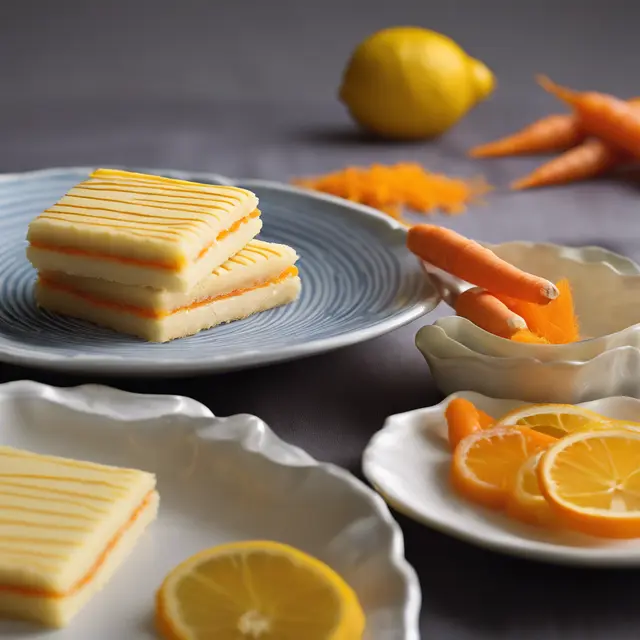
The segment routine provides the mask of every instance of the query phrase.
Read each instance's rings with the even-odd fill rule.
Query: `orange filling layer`
[[[152,261],[88,251],[73,247],[61,247],[40,242],[31,242],[30,245],[38,249],[60,253],[67,255],[78,256],[94,259],[110,261],[138,266],[178,271],[182,269],[187,263],[186,259],[182,258],[176,261],[168,262]],[[216,238],[201,250],[196,260],[202,259],[206,254],[216,243],[221,241],[237,230],[251,219],[259,216],[261,212],[257,209],[245,217],[237,221],[229,228],[220,232]]]
[[[115,548],[124,536],[131,528],[150,504],[155,490],[151,490],[132,514],[130,518],[116,533],[99,556],[88,572],[75,584],[67,591],[62,593],[48,590],[35,588],[5,585],[0,585],[0,593],[9,593],[32,597],[48,598],[53,599],[60,599],[72,596],[87,586],[95,577],[98,572],[103,566]]]
[[[148,309],[97,298],[85,292],[81,292],[67,285],[52,281],[41,275],[39,279],[44,286],[73,295],[91,304],[112,310],[131,314],[141,317],[156,319],[160,319],[180,312],[192,310],[222,300],[241,295],[245,293],[279,283],[290,277],[296,276],[298,272],[297,267],[291,266],[284,270],[278,277],[255,286],[242,289],[237,289],[225,294],[202,299],[190,304],[168,311]]]

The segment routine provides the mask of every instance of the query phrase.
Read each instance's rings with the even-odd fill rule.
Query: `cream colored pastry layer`
[[[81,256],[74,256],[28,246],[27,257],[36,269],[42,272],[60,272],[88,278],[95,278],[127,285],[145,286],[157,289],[185,293],[189,292],[221,265],[238,252],[260,232],[262,225],[260,218],[252,218],[235,231],[209,249],[203,257],[185,270],[179,272],[170,270],[125,263],[94,259]]]
[[[156,519],[159,503],[159,495],[154,491],[144,509],[118,541],[104,562],[84,587],[67,596],[55,598],[37,595],[4,591],[0,591],[0,617],[30,620],[51,627],[62,627],[67,626],[80,609],[104,587],[121,565],[131,553],[147,528]]]
[[[42,281],[36,285],[36,301],[42,307],[51,311],[85,320],[124,333],[134,335],[151,342],[164,342],[194,334],[217,325],[245,318],[253,314],[292,302],[298,297],[301,287],[300,277],[290,276],[271,284],[267,284],[236,295],[230,295],[200,306],[171,314],[162,318],[149,318],[91,302],[70,292],[48,287]]]
[[[54,205],[37,217],[29,226],[27,241],[40,247],[54,247],[80,251],[87,255],[120,257],[126,259],[163,264],[171,268],[182,269],[199,258],[226,231],[257,209],[258,198],[248,190],[226,186],[216,186],[129,172],[99,169],[86,180],[73,188]]]
[[[266,242],[254,239],[230,259],[197,284],[193,289],[185,293],[119,284],[93,278],[88,278],[53,272],[49,273],[40,272],[41,278],[51,283],[58,284],[95,298],[123,306],[130,306],[163,314],[192,305],[202,300],[218,297],[235,291],[249,289],[274,279],[297,261],[298,257],[293,249],[285,245]]]
[[[155,476],[149,473],[41,455],[0,446],[0,584],[4,593],[9,587],[48,592],[65,593],[72,589],[95,568],[96,563],[118,533],[127,524],[155,487]]]

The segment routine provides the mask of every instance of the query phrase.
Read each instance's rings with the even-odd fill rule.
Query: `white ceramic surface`
[[[448,316],[420,329],[416,336],[416,345],[427,360],[437,385],[445,394],[470,389],[493,397],[520,398],[529,401],[550,401],[575,403],[611,395],[640,395],[640,302],[640,268],[631,260],[597,247],[571,248],[554,245],[513,242],[489,247],[500,256],[519,267],[555,281],[563,277],[568,277],[573,286],[576,307],[583,335],[592,337],[578,343],[563,345],[530,345],[512,342],[486,332],[464,318]]]
[[[363,459],[363,473],[397,510],[437,530],[473,544],[507,554],[553,563],[592,566],[640,567],[640,540],[609,541],[566,531],[554,532],[514,521],[502,514],[473,504],[460,497],[451,489],[448,477],[451,455],[446,436],[446,423],[444,412],[449,401],[454,397],[464,397],[489,414],[497,417],[520,405],[521,401],[493,399],[470,391],[448,397],[438,405],[388,417],[382,430],[375,434],[366,448]],[[613,397],[583,404],[588,408],[613,418],[640,421],[640,399]]]
[[[40,452],[144,469],[156,473],[161,500],[159,517],[103,592],[95,597],[66,630],[50,632],[20,623],[0,622],[0,638],[13,640],[156,640],[151,623],[154,593],[166,573],[181,560],[202,549],[231,540],[266,538],[293,544],[330,564],[356,589],[368,617],[366,640],[419,640],[418,619],[421,597],[416,575],[404,558],[402,533],[380,497],[345,470],[313,460],[308,454],[280,440],[262,420],[248,414],[216,419],[206,407],[188,398],[131,394],[99,386],[59,389],[31,382],[14,382],[0,386],[0,443]]]

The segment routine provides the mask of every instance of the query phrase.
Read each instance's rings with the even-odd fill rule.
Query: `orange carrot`
[[[578,118],[573,114],[553,114],[537,121],[510,135],[491,142],[473,147],[469,151],[469,155],[474,158],[497,157],[552,152],[567,149],[580,143],[586,136]]]
[[[525,272],[496,256],[492,251],[473,241],[447,228],[425,224],[412,226],[408,231],[407,246],[410,251],[428,263],[470,283],[483,288],[495,294],[500,294],[544,305],[557,297],[558,291],[552,283],[542,278]]]
[[[448,428],[448,436],[449,444],[453,450],[459,442],[467,436],[477,431],[488,427],[494,424],[495,420],[483,412],[477,409],[473,403],[463,398],[455,398],[449,402],[445,412]]]
[[[543,88],[571,106],[578,116],[585,131],[637,157],[640,156],[640,114],[633,105],[610,95],[596,92],[579,93],[556,84],[544,76],[538,76],[538,82]]]
[[[509,338],[518,331],[527,328],[526,322],[519,316],[513,312],[500,300],[482,288],[474,287],[460,294],[456,300],[455,309],[458,316],[464,317],[488,332],[505,338]]]
[[[506,137],[470,149],[469,155],[476,158],[495,157],[531,154],[546,153],[565,150],[577,145],[584,141],[586,133],[577,115],[573,114],[554,114],[541,119]],[[640,102],[640,97],[633,97],[628,102],[637,106]]]
[[[558,297],[546,306],[537,305],[503,296],[497,296],[507,307],[524,319],[532,333],[552,344],[566,344],[580,340],[578,321],[574,311],[573,297],[569,281],[564,279],[557,283]],[[516,337],[516,341],[525,342],[534,342],[530,337],[523,334]]]
[[[526,176],[513,182],[510,188],[518,190],[570,183],[594,178],[609,172],[622,162],[628,156],[624,152],[598,139],[588,139],[583,143],[542,165]]]

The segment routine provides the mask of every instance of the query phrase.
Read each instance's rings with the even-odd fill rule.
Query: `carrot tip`
[[[528,329],[528,326],[525,320],[520,316],[514,313],[512,313],[507,320],[507,324],[510,329],[515,332]]]
[[[556,299],[559,295],[559,290],[553,283],[549,282],[543,286],[542,291],[542,295],[550,301]]]
[[[527,178],[523,178],[514,181],[510,183],[509,188],[515,191],[520,190],[524,190],[529,188],[532,186],[530,182]]]
[[[574,91],[572,91],[553,82],[550,78],[543,74],[536,75],[536,80],[541,87],[546,91],[552,94],[561,100],[570,104],[572,103],[576,95]]]

